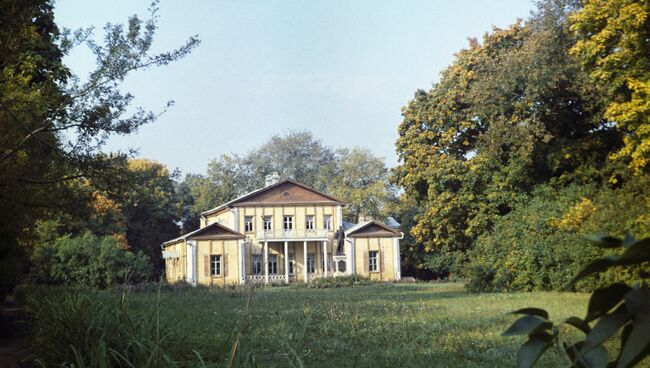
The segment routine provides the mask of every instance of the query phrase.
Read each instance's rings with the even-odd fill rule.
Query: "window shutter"
[[[228,269],[227,266],[227,262],[229,254],[225,253],[223,256],[223,268],[222,273],[223,277],[227,276]]]
[[[210,257],[209,255],[205,255],[204,258],[204,275],[205,277],[209,277],[210,275]]]
[[[379,266],[379,270],[382,275],[384,272],[384,254],[383,250],[380,250],[379,253],[379,261],[378,259]]]
[[[362,271],[364,271],[364,273],[367,269],[368,273],[370,271],[369,264],[369,252],[365,251],[363,257],[363,262]]]

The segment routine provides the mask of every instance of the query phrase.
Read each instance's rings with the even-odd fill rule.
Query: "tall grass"
[[[179,310],[165,311],[159,288],[154,302],[147,306],[135,309],[130,307],[129,299],[132,293],[123,288],[111,301],[102,300],[94,291],[62,288],[35,288],[26,292],[26,305],[31,327],[30,350],[30,361],[38,366],[91,367],[216,367],[225,366],[230,367],[257,366],[254,357],[249,354],[242,354],[241,344],[249,328],[251,302],[254,290],[249,288],[245,311],[241,321],[234,321],[233,326],[240,325],[238,330],[233,329],[229,336],[236,336],[233,344],[228,337],[218,346],[214,346],[208,359],[192,349],[189,333],[182,325],[186,317]]]

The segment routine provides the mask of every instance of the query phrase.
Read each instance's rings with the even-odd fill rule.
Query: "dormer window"
[[[253,217],[251,216],[245,216],[244,219],[244,224],[245,232],[252,232],[253,230]]]
[[[307,215],[306,218],[305,230],[314,230],[314,215]]]
[[[293,216],[284,216],[284,223],[283,221],[285,231],[292,230],[293,230]]]

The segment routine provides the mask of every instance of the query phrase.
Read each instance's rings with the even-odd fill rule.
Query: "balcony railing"
[[[246,275],[246,282],[249,283],[264,283],[265,281],[265,276],[263,275]],[[274,283],[272,284],[280,283],[284,283],[285,281],[285,277],[284,275],[272,274],[274,275],[269,275],[269,283]]]
[[[288,230],[281,230],[260,230],[256,232],[256,237],[258,240],[275,239],[295,239],[324,238],[329,238],[330,230],[323,229],[309,230],[302,229]]]

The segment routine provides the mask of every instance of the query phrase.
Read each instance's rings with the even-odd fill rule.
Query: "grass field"
[[[583,316],[588,296],[584,294],[545,292],[523,293],[473,294],[466,293],[460,283],[421,284],[384,284],[332,289],[318,289],[277,287],[255,290],[248,313],[245,308],[248,292],[244,289],[229,290],[185,289],[161,292],[159,315],[161,325],[174,334],[183,335],[177,344],[183,344],[198,352],[206,362],[224,362],[245,319],[251,322],[239,342],[240,351],[261,366],[368,367],[514,367],[517,348],[523,343],[523,338],[507,338],[499,336],[516,317],[506,313],[522,307],[537,306],[549,311],[553,320],[558,321],[571,315]],[[158,294],[152,291],[125,294],[130,313],[146,315],[158,304]],[[110,304],[120,297],[118,292],[90,292],[94,300]],[[561,365],[561,358],[552,351],[540,362],[540,366],[553,367]]]

